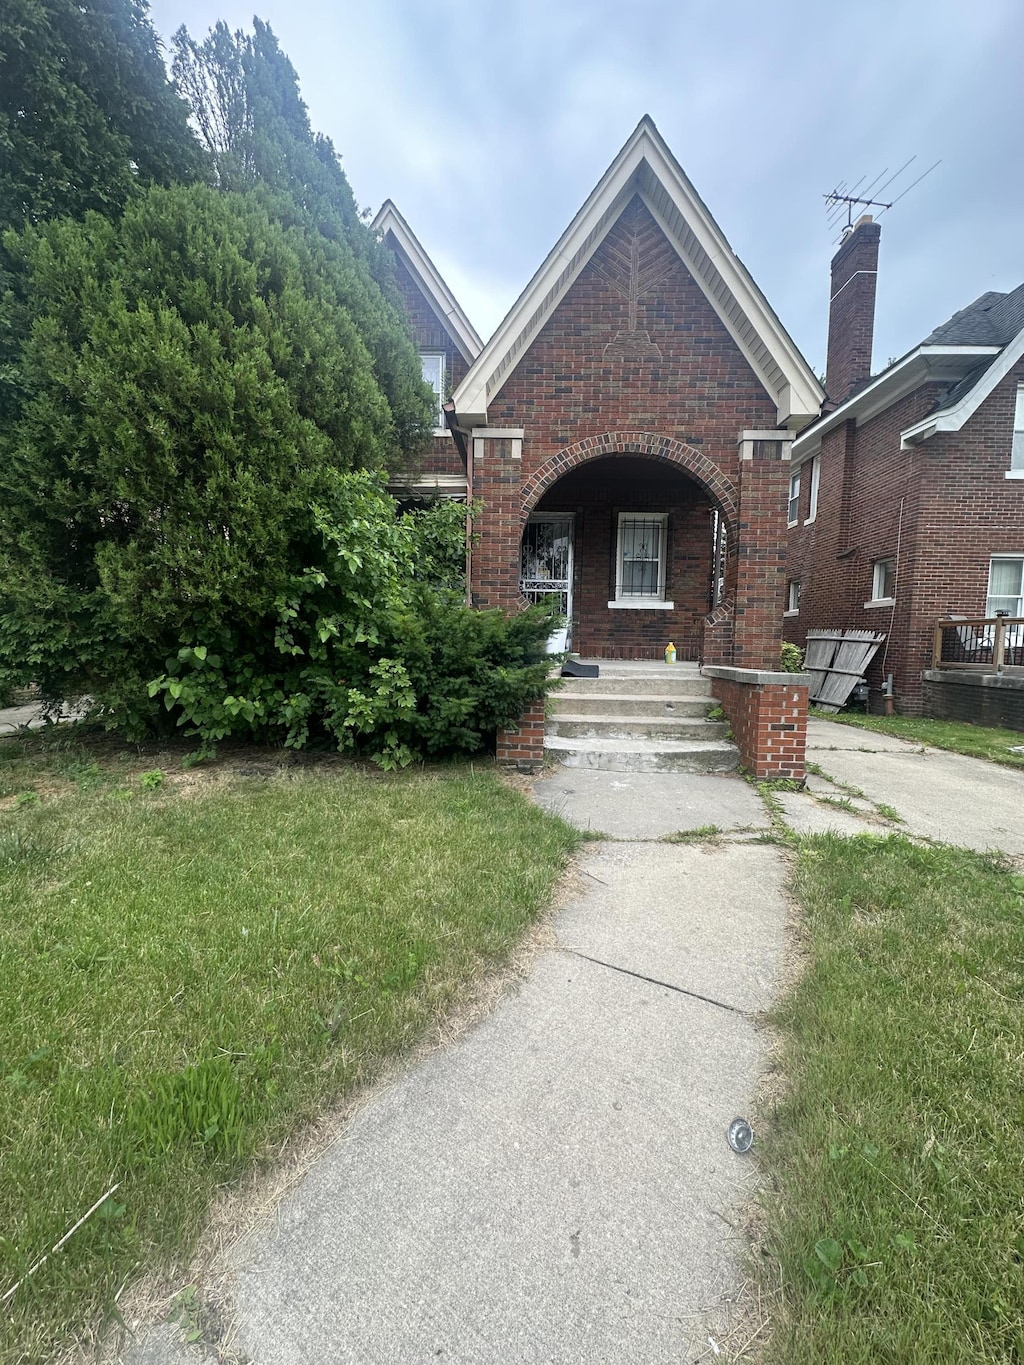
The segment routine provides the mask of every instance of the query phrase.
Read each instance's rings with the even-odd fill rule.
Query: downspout
[[[467,485],[466,540],[466,606],[472,606],[472,523],[471,510],[473,502],[473,463],[470,433],[459,425],[454,403],[450,398],[442,404],[446,424],[453,437],[466,471]]]

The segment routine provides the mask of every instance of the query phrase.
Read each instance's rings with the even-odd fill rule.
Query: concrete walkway
[[[232,1300],[223,1342],[256,1365],[306,1365],[307,1361],[508,1365],[677,1365],[708,1353],[734,1323],[744,1243],[738,1224],[756,1172],[756,1157],[733,1154],[725,1138],[731,1119],[751,1112],[766,1045],[755,1021],[778,991],[787,915],[780,850],[745,834],[691,843],[648,842],[662,833],[716,825],[745,831],[768,824],[757,794],[738,778],[564,771],[538,785],[539,800],[585,828],[599,819],[623,841],[587,845],[580,861],[582,887],[554,919],[556,945],[540,954],[526,978],[481,1024],[368,1100],[269,1223],[231,1252]],[[200,1358],[165,1326],[129,1357],[134,1365],[166,1365]]]
[[[787,912],[782,851],[760,840],[774,819],[755,791],[738,777],[677,774],[629,774],[561,768],[537,780],[536,800],[580,827],[612,837],[584,847],[580,889],[554,918],[555,945],[537,956],[528,976],[480,1025],[366,1100],[315,1167],[257,1231],[230,1251],[221,1268],[231,1287],[222,1330],[205,1351],[182,1345],[174,1327],[162,1326],[126,1358],[133,1365],[177,1365],[213,1358],[279,1365],[311,1361],[475,1365],[655,1365],[728,1357],[744,1254],[741,1207],[754,1190],[756,1156],[737,1157],[725,1143],[729,1120],[752,1112],[767,1045],[756,1021],[780,990]],[[1024,854],[1024,774],[836,724],[812,720],[809,758],[822,769],[801,793],[774,792],[775,816],[799,832],[889,832]]]

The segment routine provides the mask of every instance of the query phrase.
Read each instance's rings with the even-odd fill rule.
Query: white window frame
[[[799,523],[799,510],[801,483],[801,470],[798,468],[791,473],[789,485],[789,495],[787,509],[787,527],[793,527]]]
[[[815,521],[817,513],[820,476],[820,454],[811,458],[810,465],[810,483],[808,515],[804,522],[805,526]]]
[[[992,592],[992,571],[995,563],[1008,561],[1017,563],[1020,567],[1019,590],[1016,601],[1016,610],[1010,610],[1010,616],[1019,616],[1024,615],[1024,553],[1020,554],[1001,553],[992,555],[990,559],[990,567],[989,580],[986,593],[985,615],[989,617],[993,616],[996,610],[1006,610],[1006,608],[992,608],[992,603],[994,596]],[[1010,594],[998,594],[998,601],[1009,600]]]
[[[787,591],[787,607],[783,615],[790,618],[799,614],[800,605],[801,579],[791,579],[788,584]]]
[[[872,597],[862,605],[866,608],[892,606],[895,600],[896,578],[896,560],[890,556],[872,561]],[[892,577],[893,585],[891,595],[885,596],[885,588],[886,566],[892,566]]]
[[[443,435],[447,433],[447,429],[444,417],[443,406],[445,398],[446,368],[446,357],[444,352],[436,351],[421,351],[420,356],[423,379],[434,389],[437,400],[437,409],[435,415],[435,425],[433,431],[435,435]],[[435,385],[433,374],[427,374],[428,362],[436,362],[437,370],[437,384]]]
[[[1016,391],[1015,410],[1010,459],[1010,466],[1006,473],[1005,477],[1011,479],[1024,479],[1024,383],[1018,383]]]
[[[616,529],[615,598],[606,604],[611,609],[652,610],[674,610],[674,602],[665,598],[667,571],[668,531],[668,513],[628,511],[618,513]],[[622,590],[623,572],[624,526],[636,521],[656,522],[660,524],[658,567],[658,596],[627,595]]]

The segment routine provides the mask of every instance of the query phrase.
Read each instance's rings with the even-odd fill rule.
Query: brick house
[[[1024,616],[1024,285],[1007,294],[986,293],[877,375],[870,374],[880,227],[866,216],[847,232],[833,260],[825,403],[821,418],[798,435],[793,444],[788,507],[789,546],[785,637],[802,645],[810,628],[871,628],[888,637],[867,674],[876,708],[887,676],[892,675],[895,708],[899,713],[953,715],[1024,725],[1024,678],[986,676],[985,668],[932,674],[933,638],[940,617]],[[950,627],[950,639],[967,639],[967,628]]]
[[[681,660],[699,660],[723,670],[722,692],[739,688],[747,711],[761,687],[777,686],[785,582],[786,508],[792,438],[818,416],[824,394],[811,371],[649,119],[642,120],[488,343],[481,348],[443,283],[392,205],[385,205],[377,224],[395,250],[400,285],[423,357],[445,354],[450,438],[416,482],[458,492],[481,502],[469,570],[473,604],[511,609],[543,595],[557,593],[569,626],[573,652],[610,659],[657,659],[671,639]],[[746,712],[733,718],[737,734],[750,724]]]

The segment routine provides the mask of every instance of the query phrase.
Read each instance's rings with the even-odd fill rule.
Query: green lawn
[[[818,718],[877,732],[888,734],[920,744],[994,761],[1007,766],[1024,768],[1024,753],[1013,753],[1012,748],[1024,746],[1024,733],[1000,728],[978,726],[962,722],[913,717],[866,715],[868,714],[812,712]]]
[[[787,1094],[770,1120],[761,1151],[768,1183],[766,1250],[762,1267],[765,1294],[777,1293],[766,1360],[777,1365],[996,1362],[1024,1362],[1024,878],[991,858],[948,847],[921,849],[902,837],[845,839],[823,836],[800,840],[794,885],[805,911],[809,966],[777,1013]]]
[[[210,771],[188,772],[161,760],[38,740],[5,740],[0,752],[0,1295],[116,1181],[121,1187],[48,1263],[19,1288],[0,1313],[0,1359],[19,1362],[45,1360],[62,1338],[111,1311],[116,1292],[141,1269],[188,1256],[213,1193],[416,1040],[466,992],[482,971],[499,963],[552,896],[552,888],[578,836],[502,783],[491,769],[451,768],[387,777],[339,761],[279,767],[274,754],[224,761]]]

